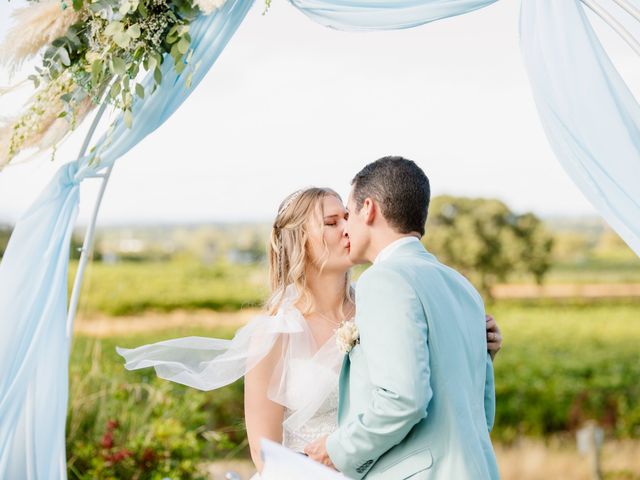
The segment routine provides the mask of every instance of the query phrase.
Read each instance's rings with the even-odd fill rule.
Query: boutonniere
[[[336,331],[336,342],[338,347],[344,354],[348,354],[360,340],[357,326],[353,320],[342,321],[342,323]]]

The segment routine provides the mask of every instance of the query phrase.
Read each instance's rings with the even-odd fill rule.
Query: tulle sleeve
[[[202,390],[211,390],[230,384],[242,377],[270,353],[279,339],[280,352],[269,385],[267,395],[271,400],[284,406],[286,410],[283,427],[291,432],[297,430],[325,407],[331,395],[337,396],[338,379],[343,356],[336,345],[335,338],[330,338],[324,345],[318,346],[302,314],[293,306],[292,299],[296,296],[289,293],[276,315],[259,315],[239,330],[231,340],[201,337],[187,337],[168,340],[131,349],[115,348],[126,361],[125,368],[131,370],[153,367],[159,377]]]
[[[116,347],[117,352],[126,360],[125,368],[132,370],[153,367],[159,377],[202,390],[212,390],[230,384],[242,377],[270,352],[279,336],[302,333],[301,325],[282,311],[274,316],[260,315],[238,330],[232,340],[193,336],[168,340],[131,349]]]

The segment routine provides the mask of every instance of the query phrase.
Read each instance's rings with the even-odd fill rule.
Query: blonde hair
[[[327,243],[323,240],[325,251],[320,259],[310,259],[308,244],[309,238],[308,227],[311,221],[317,220],[323,229],[322,215],[323,201],[326,197],[333,196],[341,200],[340,196],[332,189],[326,188],[312,187],[294,192],[281,203],[271,231],[270,240],[268,247],[269,279],[271,295],[266,304],[266,309],[270,315],[274,315],[282,304],[286,290],[289,285],[294,285],[303,306],[302,313],[306,314],[311,313],[314,307],[314,301],[306,282],[306,269],[313,263],[322,271],[328,259],[329,253]],[[345,273],[345,300],[352,302],[353,297],[350,279],[350,271]]]

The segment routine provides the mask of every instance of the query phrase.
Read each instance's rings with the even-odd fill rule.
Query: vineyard
[[[572,440],[575,429],[588,419],[594,419],[603,426],[609,439],[640,438],[640,352],[640,300],[610,302],[501,301],[491,307],[505,335],[505,346],[496,359],[497,421],[492,436],[496,443],[507,446],[523,438]],[[214,392],[202,392],[155,378],[153,370],[130,372],[123,369],[120,357],[115,352],[115,345],[130,347],[163,339],[187,335],[232,336],[234,329],[229,327],[193,327],[186,324],[178,328],[131,335],[120,335],[98,339],[80,335],[76,337],[71,358],[71,383],[67,442],[71,478],[197,478],[198,465],[216,458],[247,458],[247,446],[243,425],[242,382]]]

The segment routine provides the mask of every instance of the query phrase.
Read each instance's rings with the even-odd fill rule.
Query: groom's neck
[[[367,252],[367,260],[373,263],[381,251],[394,242],[402,238],[413,237],[420,239],[420,235],[416,232],[408,233],[400,233],[390,228],[383,230],[374,233],[371,238],[370,247]]]

